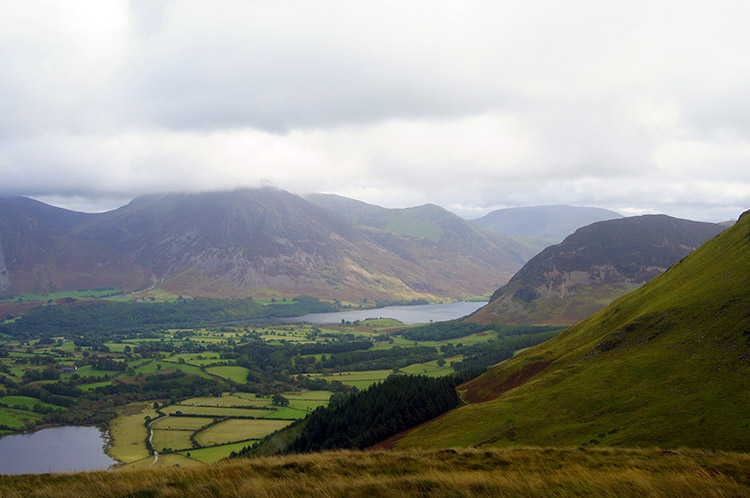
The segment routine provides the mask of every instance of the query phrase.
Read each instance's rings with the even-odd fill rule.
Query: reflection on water
[[[29,434],[12,435],[0,438],[0,474],[11,474],[65,472],[106,469],[117,462],[104,452],[107,441],[102,431],[95,427],[64,426],[45,429]]]

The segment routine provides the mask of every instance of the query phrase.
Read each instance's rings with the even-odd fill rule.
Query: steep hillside
[[[606,209],[589,207],[579,207],[563,205],[552,205],[550,206],[534,206],[500,209],[472,221],[477,226],[503,234],[539,239],[549,245],[559,242],[579,228],[596,222],[621,218],[620,214]]]
[[[496,281],[505,281],[524,261],[519,257],[507,267],[496,270],[489,263],[475,265],[471,255],[457,257],[443,255],[445,251],[429,241],[386,232],[371,234],[344,219],[295,195],[277,189],[266,188],[195,194],[169,194],[145,196],[74,230],[82,236],[102,242],[155,273],[161,281],[160,288],[195,295],[231,296],[288,294],[310,294],[322,297],[351,298],[429,298],[464,297],[488,292]]]
[[[109,288],[131,290],[151,286],[151,275],[149,271],[131,262],[105,245],[73,236],[58,226],[43,221],[22,211],[8,200],[0,199],[0,295],[7,296],[32,292],[41,293],[62,290]]]
[[[578,230],[561,243],[547,248],[528,262],[509,282],[494,293],[489,304],[475,313],[469,320],[480,323],[543,324],[573,324],[602,309],[613,300],[637,288],[663,271],[725,228],[719,225],[672,218],[664,215],[648,215],[594,223]]]
[[[504,446],[530,445],[685,446],[748,451],[750,442],[750,292],[750,212],[744,214],[736,224],[639,289],[553,339],[523,353],[462,386],[468,404],[390,443],[398,447]]]

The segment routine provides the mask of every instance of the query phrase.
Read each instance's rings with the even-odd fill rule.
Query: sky
[[[628,215],[656,212],[705,221],[733,220],[750,205],[750,2],[717,0],[420,1],[234,0],[0,0],[0,195],[25,195],[59,206],[86,211],[111,210],[146,192],[217,190],[272,185],[300,194],[315,192],[336,193],[389,208],[434,203],[470,219],[502,207],[554,204],[606,207]]]

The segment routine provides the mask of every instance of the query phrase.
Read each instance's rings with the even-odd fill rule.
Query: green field
[[[150,402],[138,402],[129,404],[116,408],[118,416],[110,422],[111,445],[107,452],[114,458],[124,463],[134,462],[149,457],[149,452],[145,444],[145,438],[149,432],[144,425],[144,417],[148,415],[154,419],[157,415]]]
[[[72,374],[64,374],[60,377],[65,378],[70,377],[75,374],[81,377],[94,377],[101,378],[107,376],[111,377],[120,374],[121,372],[117,370],[98,370],[90,365],[86,365],[79,368]]]
[[[197,366],[185,363],[172,362],[168,361],[161,361],[162,367],[164,369],[169,369],[180,370],[185,373],[190,374],[205,376],[207,375]]]
[[[132,349],[132,344],[116,342],[106,342],[105,345],[109,348],[111,352],[124,352],[126,346],[130,346]],[[63,345],[71,344],[73,343],[71,343],[67,343]],[[72,348],[72,346],[70,350],[74,350]]]
[[[329,391],[307,391],[303,392],[287,392],[282,395],[289,400],[289,407],[305,411],[311,411],[320,406],[327,406],[332,393]]]
[[[119,293],[122,291],[110,289],[108,290],[76,290],[64,291],[42,294],[35,294],[33,293],[20,295],[11,299],[5,299],[5,301],[45,301],[66,298],[86,298],[101,297]]]
[[[246,408],[217,407],[208,405],[192,407],[184,407],[176,405],[172,405],[163,409],[164,412],[172,414],[178,411],[192,415],[201,415],[221,417],[265,417],[271,410],[265,410]]]
[[[245,367],[239,366],[217,366],[215,367],[207,367],[206,370],[209,374],[215,375],[222,377],[240,384],[243,384],[247,382],[247,376],[250,370]]]
[[[343,372],[320,376],[329,381],[338,380],[344,384],[354,386],[361,390],[366,388],[373,384],[384,380],[394,372],[391,370],[369,370],[365,371],[361,371]]]
[[[42,417],[41,415],[25,410],[18,410],[10,408],[0,407],[0,425],[5,425],[14,428],[23,428],[27,421],[34,421]]]
[[[237,392],[232,394],[233,397],[237,397],[245,399],[251,401],[251,404],[255,406],[268,406],[272,405],[270,397],[258,397],[258,395],[251,393]]]
[[[175,294],[161,289],[148,289],[150,290],[106,298],[108,300],[120,302],[127,302],[140,299],[154,298],[155,301],[160,302],[175,302],[179,296],[179,294]]]
[[[186,430],[195,431],[212,422],[212,418],[194,417],[187,417],[169,416],[167,417],[162,417],[152,423],[151,426],[154,430]]]
[[[440,377],[453,374],[456,371],[449,365],[451,361],[460,361],[461,357],[454,357],[452,358],[446,359],[446,365],[440,366],[436,365],[438,360],[434,360],[429,362],[409,365],[400,369],[400,371],[411,375],[425,375],[431,377]]]
[[[160,430],[154,429],[152,443],[154,448],[157,452],[161,452],[165,448],[170,448],[173,450],[191,448],[193,445],[190,438],[192,431],[184,430]]]
[[[211,352],[204,352],[202,353],[182,353],[176,354],[171,356],[171,359],[177,360],[181,358],[190,363],[197,361],[201,362],[204,361],[209,361],[214,362],[219,361],[220,357],[219,353]]]
[[[313,410],[306,410],[294,408],[286,407],[274,412],[266,410],[266,412],[269,414],[262,417],[267,418],[289,420],[295,420],[304,418]]]
[[[57,405],[51,404],[43,401],[37,398],[26,396],[5,396],[0,398],[0,403],[4,404],[8,406],[13,407],[18,405],[22,406],[27,409],[32,409],[35,405],[39,405],[52,408],[62,408]]]
[[[248,439],[259,439],[289,425],[292,421],[282,420],[275,420],[261,419],[257,420],[237,419],[231,419],[212,426],[196,435],[196,439],[202,446],[211,446],[219,444],[223,444]]]
[[[252,445],[254,441],[246,441],[218,446],[197,449],[193,449],[179,452],[180,454],[203,463],[214,463],[229,456],[233,452],[237,452],[247,446]]]
[[[139,366],[135,369],[136,374],[142,373],[144,374],[148,374],[166,370],[174,370],[172,371],[180,370],[186,373],[204,376],[207,376],[199,367],[185,363],[180,363],[163,360],[156,360],[149,363],[143,364]]]
[[[182,406],[196,406],[201,405],[221,407],[259,407],[272,405],[270,399],[262,398],[255,398],[253,394],[247,397],[240,396],[247,393],[239,393],[231,394],[225,393],[220,397],[199,397],[191,398],[178,402]]]

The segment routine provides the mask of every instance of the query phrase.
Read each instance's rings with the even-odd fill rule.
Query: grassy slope
[[[465,385],[464,399],[472,402],[392,443],[398,448],[421,447],[602,444],[610,445],[677,447],[681,446],[750,450],[750,292],[750,213],[735,225],[638,290],[614,302],[609,307],[548,342],[524,352]]]
[[[442,452],[339,452],[253,459],[242,459],[196,468],[183,468],[192,461],[177,455],[164,457],[182,458],[182,468],[26,476],[0,476],[0,495],[5,498],[74,496],[79,498],[94,497],[166,497],[205,496],[272,497],[305,496],[325,497],[338,496],[367,497],[440,496],[463,497],[486,496],[716,496],[750,496],[750,456],[742,454],[685,450],[666,452],[655,450],[620,450],[540,449],[539,448],[485,451],[465,450]]]

